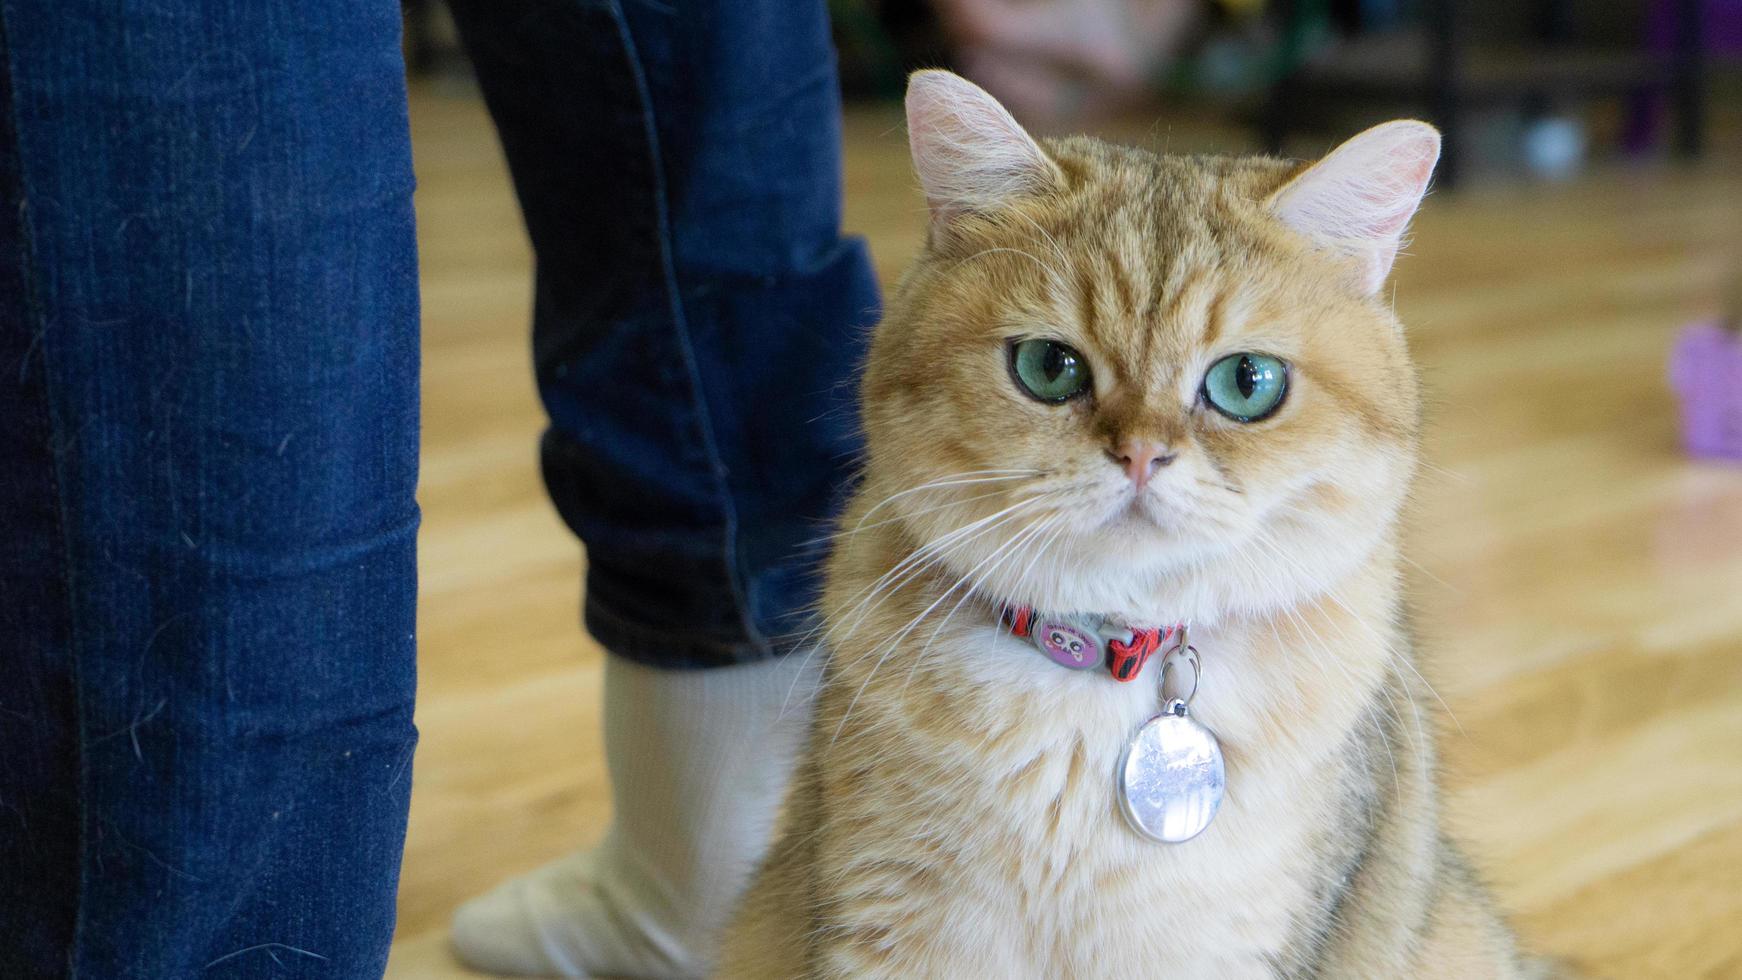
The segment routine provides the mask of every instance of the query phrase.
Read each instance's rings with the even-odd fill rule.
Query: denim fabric
[[[609,650],[658,667],[706,667],[758,659],[787,650],[814,598],[820,538],[858,450],[852,383],[879,300],[863,243],[841,237],[840,97],[825,5],[811,0],[454,0],[455,12],[502,139],[538,259],[533,322],[537,381],[551,421],[541,449],[546,483],[561,514],[588,546],[586,625]]]
[[[378,976],[389,944],[412,757],[417,322],[410,172],[396,4],[326,0],[295,3],[0,0],[0,763],[0,977]],[[552,419],[542,454],[552,498],[589,547],[588,625],[611,650],[659,666],[703,668],[781,653],[815,590],[814,547],[857,450],[850,383],[877,300],[864,246],[839,235],[839,105],[823,4],[759,0],[618,4],[596,0],[471,0],[456,5],[506,146],[538,256],[534,343],[538,383]]]
[[[0,978],[378,977],[391,935],[413,748],[417,319],[411,176],[397,5],[386,0],[149,3],[142,0],[0,0],[0,670]]]

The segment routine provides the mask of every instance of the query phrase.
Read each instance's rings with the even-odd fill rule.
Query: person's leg
[[[456,919],[454,941],[462,957],[495,971],[691,975],[706,969],[717,929],[762,851],[806,714],[800,664],[785,661],[815,594],[817,547],[857,450],[852,378],[877,307],[876,283],[862,242],[841,238],[840,106],[833,53],[822,0],[687,0],[675,4],[605,0],[462,0],[453,4],[508,156],[538,259],[534,350],[540,389],[551,420],[542,453],[551,498],[588,548],[586,625],[608,650],[605,739],[618,818],[599,852],[571,857],[468,905]]]
[[[413,749],[417,313],[410,161],[396,3],[337,0],[268,4],[0,0],[0,664],[0,977],[380,976],[390,941]]]

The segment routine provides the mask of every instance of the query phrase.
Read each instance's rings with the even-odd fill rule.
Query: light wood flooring
[[[1689,462],[1679,451],[1665,355],[1677,327],[1713,308],[1729,249],[1742,242],[1742,168],[1724,153],[1697,168],[1610,168],[1565,186],[1497,183],[1429,198],[1394,294],[1432,394],[1428,460],[1411,520],[1412,589],[1431,676],[1455,717],[1444,743],[1457,828],[1530,943],[1607,977],[1742,977],[1742,468]],[[426,336],[419,751],[391,977],[466,976],[445,953],[445,920],[463,898],[601,835],[611,812],[599,741],[600,650],[577,626],[581,552],[542,497],[534,449],[542,421],[530,380],[527,328],[530,257],[492,131],[478,101],[426,88],[413,94]],[[886,283],[916,248],[922,222],[895,113],[857,110],[848,117],[848,228],[868,236]],[[1176,125],[1144,134],[1177,149],[1244,150]]]

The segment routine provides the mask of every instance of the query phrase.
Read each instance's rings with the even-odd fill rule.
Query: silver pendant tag
[[[1118,788],[1122,809],[1130,825],[1140,834],[1157,842],[1178,843],[1188,840],[1205,830],[1215,816],[1225,791],[1225,776],[1222,754],[1214,734],[1191,718],[1183,702],[1174,701],[1171,710],[1155,716],[1140,727],[1127,744],[1118,769]]]
[[[1196,651],[1188,645],[1183,632],[1178,646],[1163,659],[1160,683],[1165,701],[1162,712],[1141,725],[1128,742],[1117,769],[1117,787],[1122,811],[1132,828],[1142,836],[1162,843],[1179,843],[1191,839],[1207,828],[1217,813],[1224,794],[1225,776],[1223,757],[1214,733],[1190,717],[1187,703],[1196,690],[1198,667]],[[1184,696],[1170,695],[1169,690],[1185,684]]]

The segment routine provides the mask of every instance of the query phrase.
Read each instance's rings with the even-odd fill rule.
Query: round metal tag
[[[1215,735],[1190,717],[1183,702],[1173,701],[1165,712],[1144,723],[1128,742],[1119,765],[1117,780],[1121,807],[1130,825],[1140,834],[1157,842],[1178,843],[1191,839],[1204,830],[1215,817],[1224,793],[1225,775],[1222,753]]]

